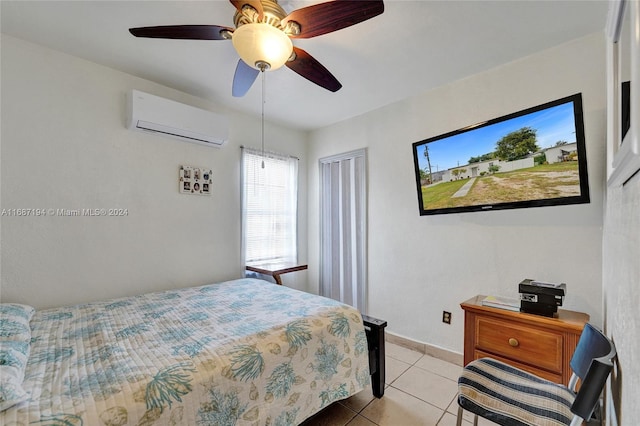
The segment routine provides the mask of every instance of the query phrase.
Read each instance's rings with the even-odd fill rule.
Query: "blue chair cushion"
[[[526,425],[547,426],[570,425],[573,415],[570,409],[575,397],[574,393],[564,386],[548,381],[499,361],[489,358],[482,358],[471,362],[465,367],[458,381],[458,403],[463,409],[504,426],[521,426]]]

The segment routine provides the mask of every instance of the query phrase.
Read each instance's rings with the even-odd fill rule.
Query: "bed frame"
[[[385,379],[385,332],[384,330],[387,325],[387,321],[371,317],[363,314],[362,316],[368,343],[369,355],[369,362],[373,394],[376,398],[380,398],[384,395]]]

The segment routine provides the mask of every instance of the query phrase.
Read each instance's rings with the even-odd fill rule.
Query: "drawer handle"
[[[508,343],[513,347],[518,347],[519,345],[519,343],[517,339],[513,338],[509,338]]]

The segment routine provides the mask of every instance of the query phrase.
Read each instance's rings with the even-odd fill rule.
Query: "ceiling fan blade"
[[[241,11],[244,5],[248,5],[254,8],[258,13],[258,19],[262,20],[263,14],[263,8],[262,4],[260,0],[230,0],[230,1],[238,11]]]
[[[293,50],[296,56],[294,60],[286,62],[285,65],[292,70],[310,81],[330,91],[335,92],[339,90],[342,86],[340,82],[320,63],[305,51],[294,46]]]
[[[158,26],[133,28],[129,29],[130,33],[137,37],[172,39],[218,40],[223,40],[229,38],[224,35],[225,32],[233,33],[233,28],[215,25],[170,25],[168,26]]]
[[[296,21],[300,26],[300,34],[294,35],[290,35],[291,38],[310,38],[339,30],[356,24],[364,21],[383,13],[384,9],[384,5],[382,0],[335,0],[328,2],[322,3],[305,7],[295,10],[282,20],[283,26],[289,21]]]
[[[241,59],[238,62],[234,76],[232,91],[232,95],[235,97],[241,97],[245,95],[251,87],[260,71],[248,65]]]

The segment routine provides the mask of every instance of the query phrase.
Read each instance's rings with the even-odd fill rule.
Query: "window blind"
[[[261,151],[245,147],[242,151],[242,161],[243,187],[242,194],[243,214],[242,221],[243,253],[245,263],[272,262],[280,262],[293,263],[297,262],[297,186],[298,160],[294,157],[268,152],[263,155]]]

